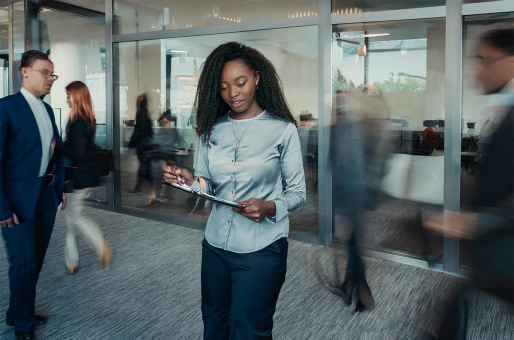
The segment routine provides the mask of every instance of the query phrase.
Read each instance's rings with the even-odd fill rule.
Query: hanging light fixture
[[[358,56],[363,57],[367,56],[367,49],[366,45],[361,45],[358,49]]]

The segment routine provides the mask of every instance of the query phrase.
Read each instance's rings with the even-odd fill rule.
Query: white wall
[[[298,121],[302,110],[308,110],[316,119],[318,116],[318,66],[317,59],[308,58],[301,55],[291,53],[281,48],[274,46],[269,46],[265,47],[259,47],[259,51],[263,53],[274,65],[281,78],[285,95],[294,116]]]
[[[85,83],[88,75],[101,74],[102,70],[99,47],[95,46],[91,46],[79,45],[66,42],[51,43],[51,48],[52,54],[51,59],[54,64],[54,70],[55,74],[59,75],[59,80],[55,82],[49,99],[49,103],[54,109],[61,108],[61,121],[63,132],[68,119],[70,111],[66,102],[66,93],[65,88],[69,83],[79,80]],[[102,119],[101,115],[97,115],[99,123]],[[97,101],[97,106],[101,107],[101,103]],[[56,117],[57,121],[60,117]]]

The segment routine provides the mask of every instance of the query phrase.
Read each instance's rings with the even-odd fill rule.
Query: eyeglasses
[[[476,63],[486,68],[490,68],[496,62],[509,57],[511,56],[509,55],[498,58],[495,59],[477,55],[473,57],[475,62]]]
[[[46,70],[41,70],[31,69],[34,71],[40,72],[42,74],[48,79],[53,79],[53,81],[56,81],[59,77],[57,75],[53,74],[50,72]]]

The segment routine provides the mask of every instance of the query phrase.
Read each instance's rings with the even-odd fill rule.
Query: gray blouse
[[[259,222],[255,222],[234,212],[231,207],[215,203],[208,220],[205,235],[206,240],[213,246],[236,253],[250,253],[263,249],[278,239],[289,236],[289,213],[302,207],[306,200],[306,190],[300,143],[296,127],[288,121],[276,117],[265,111],[254,118],[243,120],[232,120],[228,113],[217,121],[211,135],[209,145],[199,142],[197,150],[197,158],[195,164],[195,175],[204,179],[203,185],[195,181],[193,188],[233,202],[238,202],[253,198],[276,202],[276,214],[273,218],[267,217]]]

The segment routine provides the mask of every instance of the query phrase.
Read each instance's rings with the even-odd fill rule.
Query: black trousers
[[[6,316],[14,320],[16,330],[28,334],[32,331],[35,309],[36,287],[53,229],[57,210],[57,201],[53,185],[42,185],[37,203],[35,220],[22,223],[11,228],[2,228],[2,235],[5,242],[8,260],[10,265],[9,270],[10,301]]]
[[[473,242],[473,249],[475,273],[472,282],[472,288],[481,290],[497,296],[514,305],[514,233],[511,229],[492,233],[484,236]],[[456,294],[446,312],[445,317],[438,336],[438,340],[466,340],[468,322],[468,308],[470,292],[470,288],[467,287]]]
[[[240,254],[227,251],[212,246],[204,239],[203,244],[201,277],[202,299],[202,315],[204,323],[204,340],[251,340],[272,339],[273,317],[281,288],[285,280],[287,261],[288,243],[286,238],[282,238],[263,249],[254,253]]]
[[[357,286],[361,286],[369,288],[366,278],[365,272],[365,268],[363,262],[358,246],[357,241],[357,226],[352,226],[352,231],[347,243],[348,251],[348,258],[345,277],[345,280],[348,280]]]

